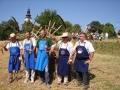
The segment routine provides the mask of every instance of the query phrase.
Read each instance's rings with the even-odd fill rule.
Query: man
[[[73,49],[73,51],[70,57],[70,60],[75,52],[76,52],[76,56],[74,64],[74,69],[76,72],[76,78],[78,82],[78,85],[81,85],[83,82],[84,86],[84,90],[87,90],[89,87],[89,73],[88,72],[89,64],[92,60],[94,55],[94,51],[95,51],[92,44],[88,41],[86,39],[86,34],[81,32],[80,35],[80,40],[77,42],[76,43]]]
[[[45,30],[41,30],[40,33],[41,38],[37,41],[37,49],[36,47],[37,56],[35,68],[36,70],[40,71],[40,76],[41,80],[40,84],[44,83],[45,81],[45,85],[46,84],[48,88],[50,88],[49,83],[50,78],[49,77],[49,71],[48,67],[49,59],[49,54],[48,49],[49,51],[52,44],[52,40],[50,38],[46,37],[47,34]]]
[[[120,41],[120,30],[118,30],[117,36],[118,38],[119,43]]]
[[[8,74],[9,79],[9,83],[13,83],[11,82],[16,79],[17,80],[18,80],[17,77],[18,72],[20,69],[20,60],[19,59],[22,47],[21,43],[16,39],[16,37],[15,33],[11,33],[10,36],[11,41],[4,46],[4,50],[7,51],[9,50],[10,51],[10,55],[8,63],[8,68],[9,76]],[[13,77],[13,70],[15,70],[14,75],[14,80]]]
[[[105,40],[108,40],[108,33],[106,31],[105,36]]]
[[[63,39],[56,44],[52,45],[51,51],[53,51],[53,49],[57,46],[59,51],[58,62],[58,69],[57,67],[58,71],[57,69],[58,77],[58,85],[60,85],[62,80],[62,76],[64,76],[64,85],[68,86],[66,85],[68,85],[68,81],[69,69],[71,68],[69,68],[72,61],[73,60],[69,60],[70,53],[71,53],[73,48],[73,44],[69,41],[68,32],[64,33],[63,33],[61,37]]]
[[[25,83],[29,81],[30,75],[30,71],[31,73],[31,83],[34,83],[35,73],[35,55],[36,51],[35,53],[36,45],[36,41],[34,37],[31,37],[31,33],[27,31],[25,34],[26,39],[24,39],[23,44],[23,50],[24,48],[23,52],[23,56],[25,53],[25,62],[26,74],[26,78],[24,82]]]

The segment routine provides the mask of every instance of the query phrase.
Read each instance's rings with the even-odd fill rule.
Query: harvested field
[[[89,67],[90,75],[90,89],[88,90],[120,90],[120,56],[109,55],[105,54],[100,54],[96,52],[93,60],[90,64],[90,69]],[[10,84],[8,82],[8,74],[7,67],[9,54],[8,50],[7,52],[3,51],[3,54],[0,50],[0,81],[0,90],[48,90],[48,88],[46,88],[45,84],[39,85],[39,78],[38,73],[36,77],[35,83],[32,84],[29,82],[25,84],[23,83],[25,78],[25,71],[23,63],[21,65],[21,70],[19,72],[18,76],[19,80],[14,82]],[[73,77],[71,79],[68,86],[64,86],[63,84],[58,86],[57,83],[57,78],[53,79],[53,78],[51,75],[51,81],[50,86],[51,84],[51,90],[83,90],[83,86],[77,86],[77,84],[75,78]],[[57,62],[55,61],[51,61],[55,64]],[[54,67],[55,69],[55,66],[51,66],[49,67]],[[74,73],[73,71],[72,76],[73,76]],[[1,42],[0,42],[1,45],[3,43]],[[52,75],[54,74],[50,74]]]

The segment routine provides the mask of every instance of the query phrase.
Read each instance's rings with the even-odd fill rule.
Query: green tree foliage
[[[65,21],[66,29],[67,32],[71,32],[72,30],[72,26],[71,22],[67,21]]]
[[[110,37],[117,36],[115,35],[114,26],[112,24],[108,23],[105,24],[103,30],[104,28],[104,33],[108,32],[109,36]]]
[[[16,33],[17,31],[16,32],[17,27],[15,22],[11,19],[10,19],[6,22],[7,21],[3,21],[0,25],[0,40],[5,40],[9,38],[10,33]]]
[[[72,32],[78,33],[82,31],[81,28],[82,27],[78,24],[75,24],[73,27]]]
[[[114,26],[112,24],[108,23],[104,24],[106,25],[100,23],[99,21],[93,21],[89,24],[91,25],[90,30],[92,30],[92,32],[94,32],[98,31],[100,35],[102,31],[104,34],[104,36],[107,31],[109,35],[109,37],[114,37],[112,36],[116,37],[116,34],[114,30]],[[93,26],[92,27],[92,25],[93,25]],[[101,31],[101,29],[102,29],[102,30]]]
[[[99,31],[97,32],[99,33],[104,32],[100,29],[103,29],[103,25],[100,25],[102,24],[98,21],[93,21],[89,24],[91,24],[91,26],[90,30],[93,32]]]
[[[22,29],[23,31],[27,31],[31,32],[33,28],[33,25],[31,21],[29,20],[27,21],[25,21],[23,25],[22,23]]]
[[[48,25],[50,20],[51,22],[51,26],[55,21],[55,25],[54,28],[58,28],[61,24],[62,26],[59,30],[59,31],[55,33],[56,35],[63,34],[61,33],[65,31],[65,27],[63,22],[62,21],[60,17],[58,17],[56,10],[51,10],[47,9],[46,11],[46,8],[44,12],[41,12],[41,15],[36,18],[36,22],[40,24],[44,30],[46,24],[47,25]],[[55,32],[53,30],[50,32]]]
[[[16,22],[11,19],[9,19],[7,23],[8,25],[14,28],[15,32],[17,32],[18,27],[16,23],[14,23]]]

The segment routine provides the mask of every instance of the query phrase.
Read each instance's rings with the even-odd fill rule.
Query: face
[[[26,31],[25,36],[28,40],[31,36],[32,35],[28,32],[27,33]]]
[[[86,39],[85,34],[80,34],[80,40],[83,41]]]
[[[67,42],[68,41],[68,37],[62,37],[63,42]]]
[[[15,37],[11,37],[11,41],[14,42],[16,41],[16,35]]]
[[[41,30],[40,33],[41,38],[45,38],[46,36],[46,32],[43,30]]]

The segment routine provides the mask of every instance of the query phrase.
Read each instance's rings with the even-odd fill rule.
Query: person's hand
[[[70,60],[72,59],[68,60],[67,64],[70,64],[68,65],[72,64],[72,60]]]
[[[20,54],[24,56],[25,52],[23,52]]]
[[[51,46],[50,52],[54,52],[54,48],[52,47]]]
[[[35,63],[36,62],[36,58],[34,58]]]
[[[89,64],[91,61],[89,58],[86,62],[85,60],[85,64]]]
[[[21,57],[20,55],[19,60],[22,61],[22,56]]]
[[[35,50],[33,49],[34,50],[30,50],[30,53],[34,53]]]

